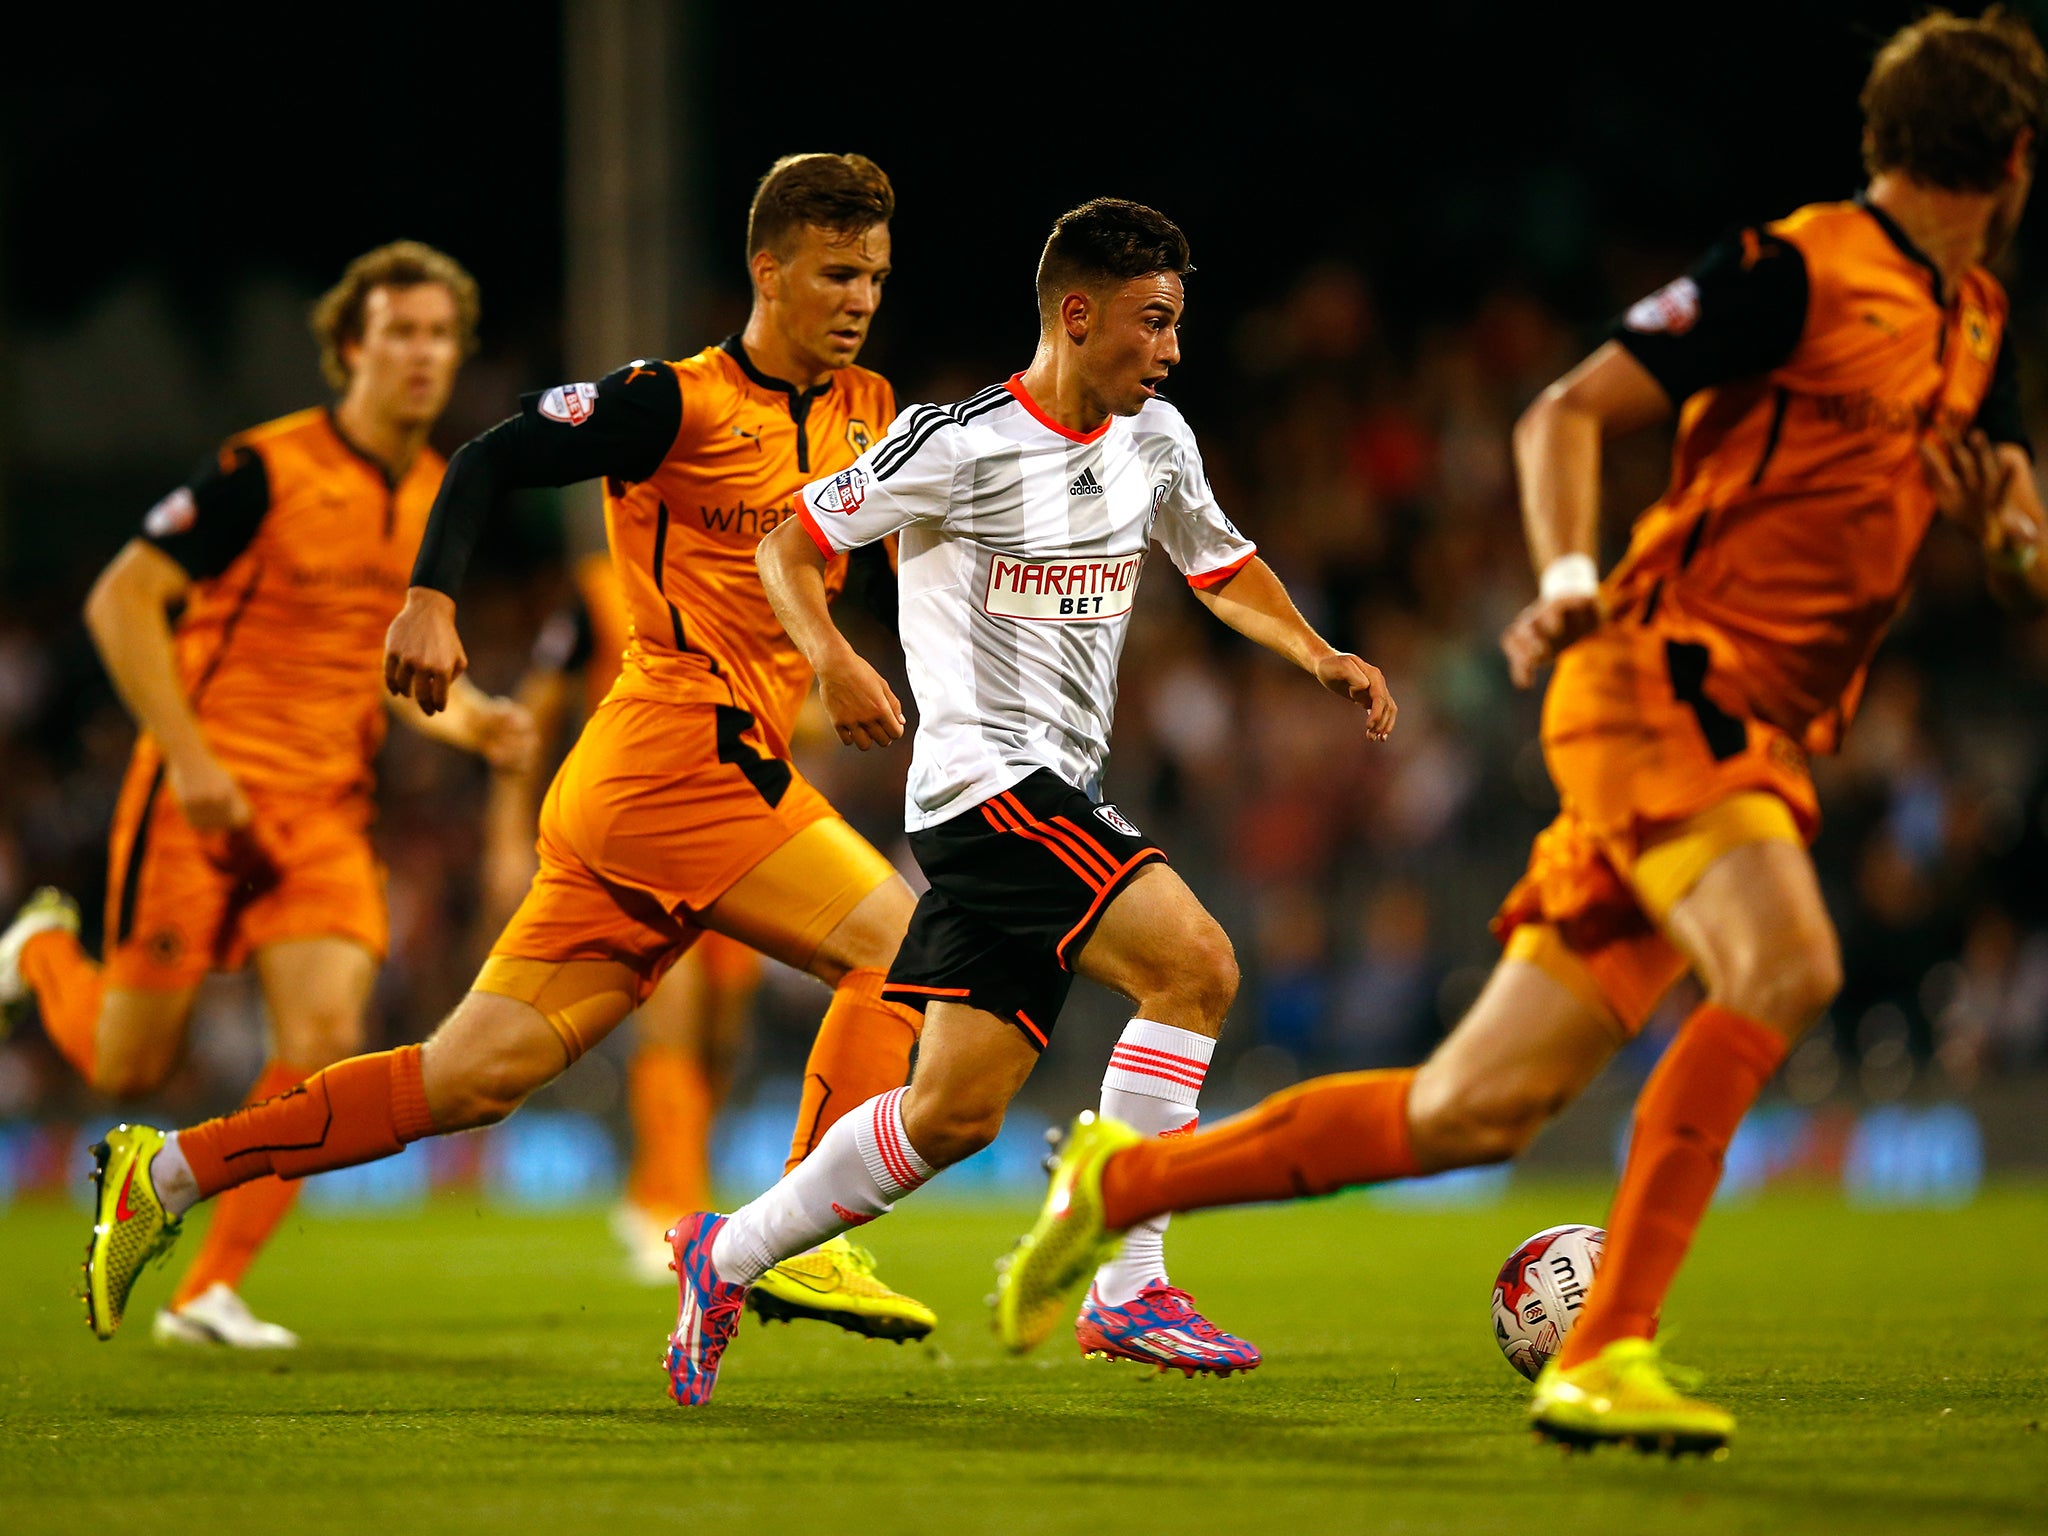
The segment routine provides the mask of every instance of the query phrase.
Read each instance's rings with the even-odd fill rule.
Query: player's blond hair
[[[342,358],[343,345],[362,341],[367,295],[378,287],[405,288],[436,283],[446,287],[456,303],[461,351],[465,358],[475,352],[481,295],[475,279],[458,261],[437,249],[417,241],[397,240],[364,253],[349,264],[339,281],[316,302],[310,313],[311,330],[319,345],[322,373],[336,390],[346,389],[350,373]]]
[[[854,236],[893,217],[895,202],[891,181],[876,163],[859,153],[809,153],[784,156],[775,162],[759,183],[748,216],[747,259],[768,248],[785,255],[789,238],[808,226],[820,227],[841,238]]]
[[[2038,140],[2048,111],[2048,55],[2024,19],[1996,4],[1973,20],[1937,8],[1894,34],[1878,52],[1860,98],[1865,117],[1864,159],[1870,175],[1892,170],[1936,187],[1960,192],[1993,192],[2003,185],[2010,156],[2020,132],[2031,129]]]

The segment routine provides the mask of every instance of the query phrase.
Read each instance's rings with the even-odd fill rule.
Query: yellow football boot
[[[874,1279],[875,1256],[840,1235],[808,1253],[784,1261],[762,1275],[748,1292],[747,1305],[764,1321],[808,1319],[831,1323],[859,1335],[901,1343],[925,1338],[936,1327],[936,1315],[928,1306]]]
[[[1095,1271],[1121,1246],[1122,1234],[1105,1230],[1101,1189],[1102,1170],[1110,1156],[1146,1140],[1138,1131],[1124,1123],[1084,1112],[1077,1118],[1053,1164],[1049,1193],[1033,1228],[998,1265],[993,1326],[1003,1345],[1014,1353],[1027,1352],[1048,1337],[1062,1316],[1066,1294]]]
[[[163,1133],[148,1126],[116,1126],[94,1149],[97,1191],[95,1221],[88,1244],[85,1266],[87,1321],[100,1340],[110,1339],[120,1324],[133,1284],[146,1264],[167,1253],[181,1231],[181,1222],[166,1215],[151,1179],[150,1163],[167,1139]]]
[[[1629,1444],[1644,1452],[1725,1456],[1736,1422],[1728,1412],[1684,1395],[1672,1382],[1672,1376],[1690,1377],[1662,1363],[1654,1341],[1624,1338],[1608,1345],[1590,1361],[1565,1371],[1553,1359],[1537,1377],[1529,1414],[1537,1434],[1573,1449],[1588,1449],[1605,1444]]]

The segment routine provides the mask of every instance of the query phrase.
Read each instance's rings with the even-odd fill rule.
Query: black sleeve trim
[[[565,386],[521,398],[521,411],[465,444],[451,459],[430,516],[410,582],[455,596],[487,519],[505,494],[518,489],[561,486],[601,477],[633,481],[649,479],[672,448],[681,425],[681,387],[673,370],[664,364],[637,363],[616,371],[597,383]]]
[[[266,467],[260,455],[247,446],[233,446],[208,459],[185,484],[163,499],[145,516],[141,537],[171,558],[194,580],[208,580],[223,573],[249,547],[269,509],[270,499]]]
[[[1809,296],[1809,276],[1802,253],[1787,241],[1761,231],[1748,230],[1711,248],[1689,273],[1630,307],[1609,335],[1652,374],[1675,406],[1701,389],[1770,372],[1788,359],[1804,332]]]
[[[531,665],[537,671],[560,674],[582,671],[589,663],[595,648],[595,637],[588,607],[580,594],[575,594],[550,616],[537,635],[531,655]]]
[[[2003,334],[1994,363],[1991,382],[1973,423],[1994,443],[2008,443],[2020,446],[2032,456],[2031,444],[2024,421],[2015,354],[2008,334]]]

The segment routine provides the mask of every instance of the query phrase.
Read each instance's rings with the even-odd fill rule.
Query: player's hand
[[[1368,736],[1375,741],[1385,741],[1393,729],[1398,710],[1381,670],[1350,653],[1334,652],[1317,661],[1314,671],[1317,681],[1332,692],[1348,698],[1367,711]]]
[[[385,678],[388,691],[397,696],[410,695],[424,713],[431,716],[447,707],[450,687],[466,670],[467,658],[455,626],[455,603],[448,595],[429,588],[413,587],[408,592],[405,605],[386,631]]]
[[[905,733],[906,722],[902,707],[885,680],[868,662],[849,651],[846,657],[820,672],[820,698],[842,742],[864,751],[896,741]]]
[[[199,833],[231,833],[247,828],[253,820],[253,811],[237,783],[213,757],[203,753],[191,760],[166,763],[166,778],[174,798],[188,823]]]
[[[2027,510],[2011,492],[2016,465],[1998,454],[1997,448],[1980,429],[1965,435],[1945,430],[1936,437],[1921,440],[1921,453],[1941,514],[1960,525],[1980,541],[1989,554],[2017,563],[2033,558],[2021,552],[2035,550],[2043,533]]]
[[[526,707],[515,700],[501,696],[481,695],[474,702],[469,746],[496,772],[522,774],[531,771],[538,754],[538,732],[532,716]]]
[[[1517,688],[1530,688],[1541,672],[1565,649],[1597,628],[1603,617],[1597,593],[1537,600],[1521,611],[1502,634],[1500,644],[1509,665],[1511,678]]]

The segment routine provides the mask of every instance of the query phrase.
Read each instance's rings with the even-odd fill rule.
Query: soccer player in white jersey
[[[843,741],[865,750],[897,740],[906,727],[899,701],[831,622],[823,577],[829,557],[900,531],[900,629],[921,717],[906,800],[911,846],[929,880],[884,991],[925,1006],[926,1020],[913,1081],[848,1113],[798,1169],[734,1215],[694,1214],[673,1231],[681,1309],[666,1361],[678,1403],[707,1403],[749,1284],[779,1261],[879,1216],[938,1171],[989,1145],[1052,1032],[1075,970],[1123,994],[1137,1006],[1104,1078],[1102,1110],[1162,1136],[1193,1129],[1198,1091],[1239,977],[1229,939],[1155,848],[1101,796],[1120,654],[1140,569],[1155,538],[1215,616],[1366,710],[1366,734],[1384,740],[1397,711],[1380,671],[1321,640],[1213,498],[1190,429],[1156,392],[1176,362],[1188,244],[1172,221],[1145,206],[1105,198],[1059,219],[1038,266],[1041,341],[1028,370],[951,408],[915,407],[848,471],[805,487],[798,513],[760,543],[757,559],[771,604],[819,677],[822,700]],[[1100,1274],[1077,1330],[1086,1351],[1218,1375],[1258,1364],[1257,1350],[1211,1326],[1164,1277],[1158,1225]]]

